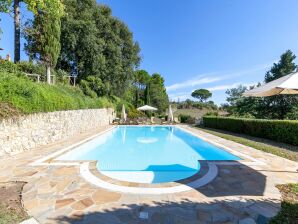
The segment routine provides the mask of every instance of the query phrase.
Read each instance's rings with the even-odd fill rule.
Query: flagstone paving
[[[93,131],[79,135],[75,138],[63,141],[34,150],[8,157],[0,157],[0,182],[15,181],[23,181],[27,182],[23,189],[22,196],[23,204],[29,215],[34,217],[38,222],[47,224],[56,223],[83,223],[116,224],[125,223],[129,224],[140,223],[165,224],[222,223],[266,223],[270,217],[274,216],[280,209],[280,194],[275,185],[285,183],[298,182],[297,163],[232,142],[189,127],[187,129],[213,141],[224,145],[262,161],[266,165],[247,165],[239,163],[238,165],[218,165],[218,174],[216,178],[205,186],[185,192],[172,194],[152,195],[129,194],[110,191],[102,189],[87,182],[80,176],[80,166],[53,165],[31,166],[31,163],[64,147],[75,143],[89,136],[109,128],[103,127]]]

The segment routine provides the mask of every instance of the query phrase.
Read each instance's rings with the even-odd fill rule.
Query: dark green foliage
[[[85,80],[81,80],[80,85],[80,87],[84,94],[93,98],[96,98],[97,96],[96,92],[91,89],[89,85],[89,82]]]
[[[239,87],[228,90],[225,92],[229,95],[227,99],[229,105],[227,108],[228,112],[235,116],[246,117],[250,117],[266,119],[283,119],[287,118],[292,119],[296,119],[294,108],[298,108],[298,100],[297,96],[289,95],[279,95],[267,97],[245,97],[241,95],[248,89],[246,87],[240,86]],[[297,67],[294,62],[294,59],[297,57],[290,51],[288,51],[282,54],[279,62],[274,64],[272,68],[266,73],[265,78],[265,82],[269,82],[294,72]]]
[[[211,111],[213,112],[208,112],[204,115],[207,116],[219,116],[219,115],[218,111]]]
[[[40,75],[40,81],[46,81],[46,74],[45,76],[46,69],[45,65],[37,63],[28,62],[24,61],[19,62],[16,64],[12,62],[6,61],[0,61],[0,72],[5,72],[24,76],[26,74],[24,73],[31,74],[35,74]],[[50,73],[56,77],[56,83],[64,83],[64,84],[68,83],[66,76],[68,76],[68,74],[64,71],[59,69],[57,70],[52,69]],[[33,77],[28,77],[31,78]]]
[[[179,119],[181,123],[194,124],[195,122],[195,118],[189,115],[181,114],[179,115]]]
[[[298,120],[298,105],[297,105],[293,107],[292,107],[291,111],[289,111],[286,115],[286,119],[293,120]]]
[[[22,73],[19,70],[18,66],[14,63],[9,61],[1,60],[0,61],[0,72],[4,72],[13,73],[17,74],[18,73]]]
[[[109,85],[105,85],[99,77],[93,76],[89,76],[85,79],[87,80],[81,80],[80,85],[85,94],[92,96],[90,95],[90,91],[94,92],[96,95],[94,96],[110,96],[110,87]],[[94,95],[93,93],[92,95]]]
[[[291,73],[291,72],[295,71],[297,67],[294,61],[296,57],[293,53],[292,51],[288,50],[286,52],[281,55],[280,60],[278,63],[274,63],[271,69],[266,73],[265,78],[265,82],[267,83],[279,78],[280,78]]]
[[[298,216],[298,202],[287,202],[285,201],[281,203],[281,210],[276,217],[275,217],[268,223],[273,224],[297,224]]]
[[[13,74],[0,72],[0,102],[5,102],[10,104],[21,112],[23,113],[46,112],[64,110],[69,110],[89,108],[98,108],[112,106],[106,98],[97,98],[93,99],[84,95],[82,91],[79,88],[75,87],[60,85],[51,86],[41,83],[36,83],[31,81],[25,77],[18,77]]]
[[[205,101],[209,98],[212,97],[212,93],[209,90],[205,89],[198,89],[194,91],[193,91],[191,95],[193,97],[199,99],[200,102],[204,102]]]
[[[203,123],[205,127],[218,129],[230,131],[237,133],[241,133],[257,137],[265,138],[294,145],[298,145],[298,121],[282,120],[275,120],[255,119],[235,118],[223,117],[215,116],[217,117],[207,116],[203,116]]]
[[[298,100],[297,96],[287,95],[276,95],[278,96],[265,97],[263,102],[261,106],[264,114],[269,114],[270,117],[274,119],[284,119],[288,113],[292,112],[293,107],[298,106]],[[294,62],[296,56],[289,50],[282,54],[278,63],[274,63],[273,67],[266,73],[265,78],[265,82],[267,83],[276,79],[280,78],[293,72],[298,68]]]
[[[137,110],[138,109],[132,108],[128,111],[128,117],[132,119],[138,118],[141,117],[146,117],[146,114],[142,112]]]
[[[260,138],[253,137],[242,134],[236,134],[232,132],[216,129],[205,128],[201,126],[199,126],[195,127],[203,131],[219,137],[225,139],[236,142],[243,145],[251,147],[258,150],[276,155],[290,160],[297,161],[298,161],[298,153],[294,151],[284,148],[284,144],[282,143],[278,143],[273,145],[272,142],[269,144],[267,144],[267,140]],[[280,148],[279,145],[283,145]]]
[[[45,75],[46,69],[44,65],[40,64],[34,64],[31,62],[22,61],[16,64],[16,65],[19,71],[21,71],[25,73],[32,74],[37,74],[43,76]]]
[[[134,72],[133,83],[131,90],[133,93],[132,101],[135,107],[139,107],[145,105],[145,104],[153,106],[157,108],[160,113],[164,112],[167,108],[169,103],[168,97],[164,84],[164,80],[162,76],[158,74],[153,74],[151,77],[148,72],[144,70],[138,70]]]
[[[262,118],[266,118],[263,113],[260,107],[261,107],[261,103],[263,100],[262,98],[252,97],[245,97],[241,95],[248,89],[248,88],[244,86],[240,85],[239,86],[235,88],[229,89],[225,93],[228,94],[227,101],[229,104],[226,108],[229,113],[235,116],[241,117]]]
[[[25,35],[27,42],[25,49],[30,58],[42,62],[46,66],[47,70],[47,79],[48,83],[51,83],[51,68],[55,68],[58,59],[61,47],[60,42],[61,28],[61,24],[60,17],[51,16],[51,14],[43,13],[39,13],[35,15],[34,20],[28,23],[26,28]]]
[[[133,101],[136,108],[145,104],[150,104],[150,100],[149,89],[150,81],[151,77],[147,71],[143,70],[138,70],[134,72],[133,79],[133,88],[135,92],[135,96]]]
[[[140,60],[139,53],[139,45],[133,41],[133,35],[125,24],[111,15],[111,10],[106,6],[98,6],[95,0],[64,0],[66,14],[62,19],[62,24],[61,41],[62,47],[60,56],[58,62],[58,67],[78,76],[79,80],[85,79],[89,76],[95,76],[101,79],[104,85],[108,86],[112,95],[122,96],[127,91],[131,84],[134,68],[138,65]]]
[[[277,185],[277,187],[280,191],[282,195],[282,199],[281,208],[277,216],[270,220],[269,224],[297,224],[298,218],[298,200],[297,202],[298,196],[298,183],[293,183],[289,184]]]
[[[163,112],[168,108],[169,102],[168,96],[166,92],[166,89],[164,85],[164,80],[162,76],[156,73],[151,76],[151,77],[149,85],[150,85],[150,94],[149,92],[150,97],[151,105],[157,108],[159,112]]]

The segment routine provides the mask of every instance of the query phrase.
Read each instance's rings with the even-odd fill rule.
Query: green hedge
[[[50,85],[43,83],[39,83],[33,82],[26,77],[21,75],[16,75],[0,71],[0,104],[10,105],[21,113],[47,112],[63,110],[69,110],[93,108],[113,107],[114,106],[106,97],[98,97],[94,98],[84,95],[80,88],[67,85]]]
[[[298,145],[298,121],[282,120],[275,120],[255,119],[233,118],[226,117],[212,116],[203,116],[203,123],[205,127],[213,128],[218,129],[225,130],[237,133],[246,134],[252,136],[270,139],[280,142],[288,143],[294,145]]]
[[[181,114],[179,115],[179,119],[181,123],[194,124],[195,122],[195,118],[189,115]]]

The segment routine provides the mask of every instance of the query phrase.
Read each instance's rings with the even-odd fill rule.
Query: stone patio
[[[124,224],[145,223],[159,224],[228,223],[265,223],[280,210],[280,194],[275,185],[287,183],[298,182],[297,163],[232,142],[189,127],[185,127],[190,131],[213,142],[223,145],[261,161],[263,164],[236,162],[239,164],[217,163],[218,173],[214,180],[201,187],[184,192],[171,194],[150,195],[121,193],[103,189],[89,183],[80,174],[80,165],[67,165],[51,164],[36,166],[32,166],[33,162],[43,157],[82,140],[97,133],[111,128],[107,126],[90,132],[79,135],[72,139],[58,142],[38,149],[7,157],[0,157],[0,182],[15,181],[26,181],[23,191],[23,204],[29,215],[41,223],[71,223]],[[174,183],[179,186],[184,183]]]

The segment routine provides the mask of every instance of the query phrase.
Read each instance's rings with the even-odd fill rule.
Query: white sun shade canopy
[[[142,111],[155,111],[159,109],[146,105],[138,108],[137,109],[137,110]]]
[[[298,94],[298,72],[294,72],[296,73],[293,73],[270,82],[261,86],[245,92],[243,95],[246,96],[263,97],[276,95],[283,94]]]

